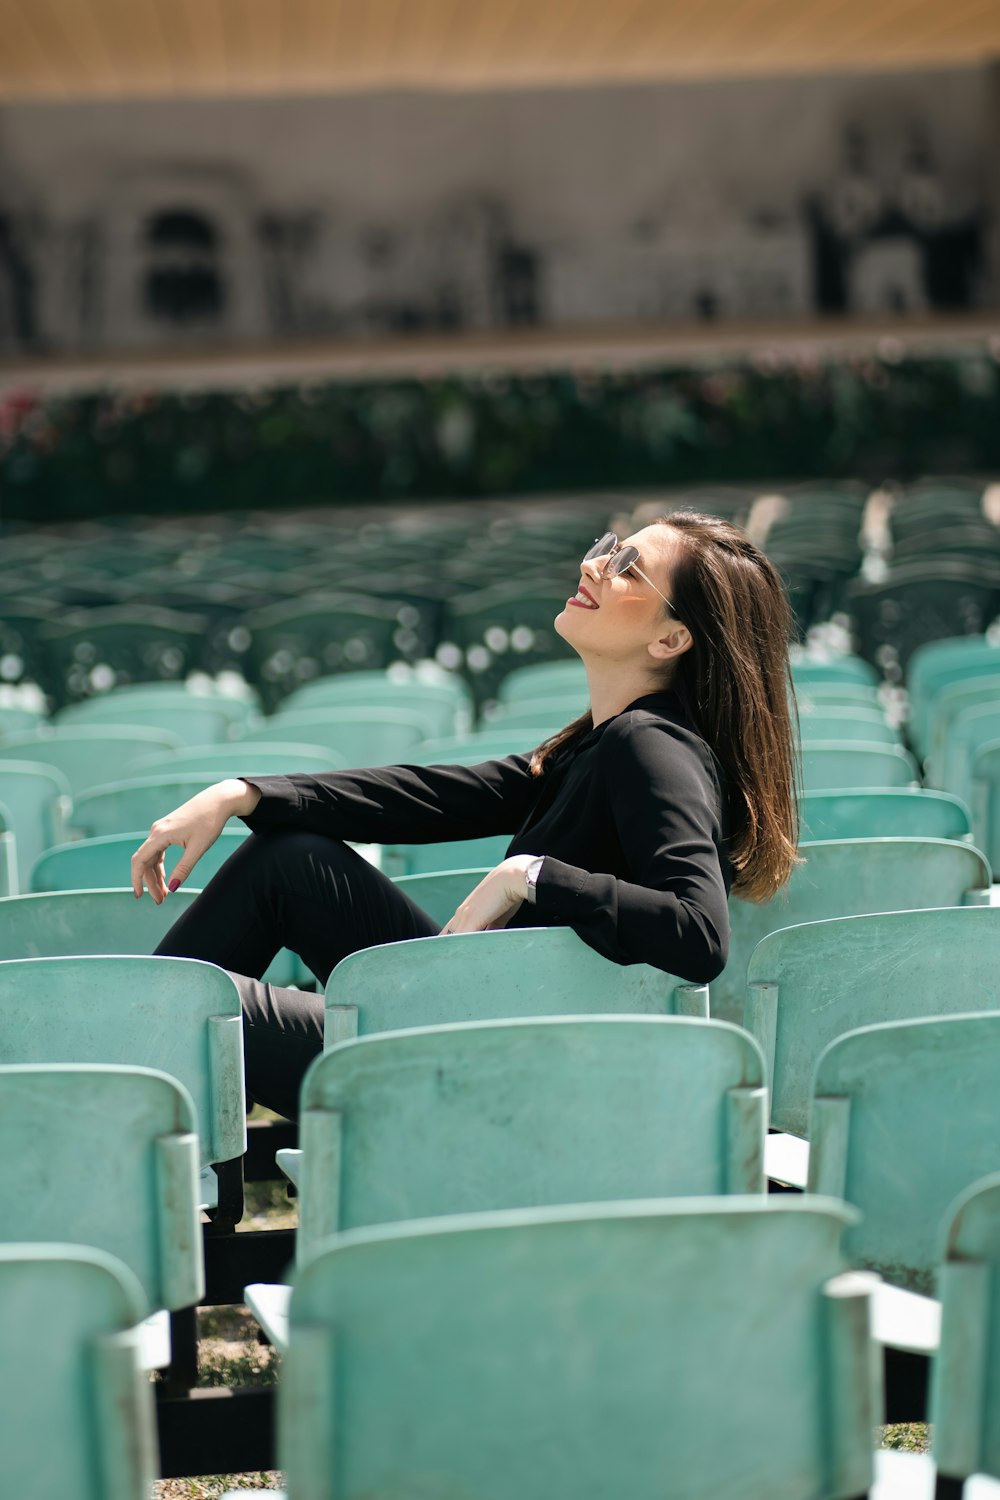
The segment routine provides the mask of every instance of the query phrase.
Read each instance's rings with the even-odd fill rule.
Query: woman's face
[[[650,666],[663,654],[658,644],[679,630],[672,613],[650,582],[669,599],[677,537],[667,526],[649,526],[619,540],[622,546],[634,546],[639,552],[637,567],[648,576],[649,583],[631,568],[615,577],[603,576],[607,555],[581,562],[580,587],[555,620],[556,631],[584,657],[606,658],[620,663]]]

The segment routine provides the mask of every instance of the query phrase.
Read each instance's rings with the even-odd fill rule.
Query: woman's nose
[[[584,559],[581,564],[581,570],[585,576],[596,582],[600,581],[603,575],[603,571],[607,561],[607,554],[591,559]]]

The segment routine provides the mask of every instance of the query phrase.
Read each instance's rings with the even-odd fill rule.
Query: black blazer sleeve
[[[541,918],[568,924],[594,949],[620,964],[643,962],[694,983],[706,983],[719,976],[727,961],[729,936],[723,800],[716,774],[707,763],[704,747],[696,748],[691,734],[668,722],[625,713],[608,726],[601,749],[606,795],[629,877],[594,873],[546,856],[536,888],[536,907]]]
[[[270,828],[306,829],[344,840],[379,843],[430,843],[509,833],[519,828],[538,792],[538,781],[529,775],[527,754],[472,765],[392,766],[341,772],[243,778],[262,792],[257,808],[243,820],[255,832]]]

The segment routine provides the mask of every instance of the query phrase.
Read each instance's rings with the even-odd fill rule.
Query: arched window
[[[218,234],[210,220],[198,212],[182,208],[174,208],[153,214],[146,223],[145,238],[148,267],[145,278],[145,302],[148,313],[156,320],[176,326],[218,321],[222,314],[224,302],[224,288],[218,265]]]

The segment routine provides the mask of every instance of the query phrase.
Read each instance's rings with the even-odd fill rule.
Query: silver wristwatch
[[[536,888],[543,862],[545,856],[540,856],[533,859],[525,869],[526,899],[529,904],[536,904]]]

